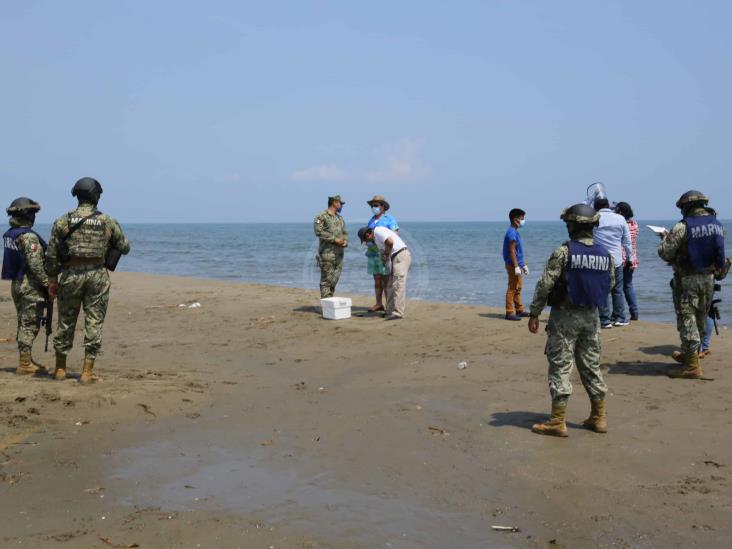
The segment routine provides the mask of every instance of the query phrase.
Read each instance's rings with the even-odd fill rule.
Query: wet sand
[[[568,413],[570,436],[566,440],[532,435],[530,425],[545,418],[549,407],[543,335],[529,335],[525,323],[503,322],[501,311],[469,306],[411,302],[404,321],[388,322],[363,312],[371,303],[367,297],[354,298],[354,318],[342,321],[321,320],[312,291],[116,272],[99,371],[102,381],[94,386],[15,376],[14,312],[6,291],[0,304],[0,545],[37,547],[506,547],[669,546],[728,547],[732,536],[732,375],[728,332],[713,341],[713,354],[703,361],[705,373],[716,381],[675,381],[665,376],[678,340],[674,326],[643,323],[603,332],[610,432],[603,436],[580,428],[590,406],[576,375]],[[82,356],[79,333],[69,369],[77,377]],[[51,364],[39,337],[34,356]],[[493,525],[518,527],[519,532],[496,532]],[[201,308],[177,307],[199,301]]]

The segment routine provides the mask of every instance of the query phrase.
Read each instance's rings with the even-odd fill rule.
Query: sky
[[[368,219],[367,200],[376,194],[385,195],[399,221],[499,221],[515,206],[527,210],[527,221],[557,219],[562,209],[583,199],[589,183],[604,181],[610,200],[630,202],[640,220],[678,218],[675,200],[689,188],[705,191],[722,217],[730,217],[732,58],[732,3],[724,1],[443,1],[357,2],[133,1],[39,0],[0,4],[0,202],[26,195],[42,203],[39,221],[49,221],[75,205],[69,191],[78,177],[95,176],[105,188],[99,208],[125,222],[306,222],[326,206],[327,196],[340,193],[347,202],[343,212],[349,224]]]

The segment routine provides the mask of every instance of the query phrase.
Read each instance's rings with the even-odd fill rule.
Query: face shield
[[[600,199],[607,199],[607,194],[606,189],[604,183],[600,182],[597,182],[592,184],[587,187],[586,195],[587,197],[584,203],[590,206],[594,205],[595,200]]]

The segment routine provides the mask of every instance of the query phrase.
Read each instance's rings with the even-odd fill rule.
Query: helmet
[[[681,196],[676,203],[676,207],[681,208],[688,204],[695,202],[704,202],[705,204],[709,202],[709,200],[702,192],[694,190],[690,190],[683,194]]]
[[[95,178],[85,177],[78,180],[73,187],[71,192],[72,196],[79,197],[85,197],[96,196],[97,198],[102,194],[103,190],[101,185]]]
[[[39,204],[30,198],[24,197],[20,197],[15,199],[6,210],[6,213],[10,216],[19,215],[21,216],[33,213],[34,214],[41,209]]]
[[[566,222],[573,222],[581,224],[593,224],[598,222],[600,218],[600,214],[592,207],[588,205],[580,203],[565,209],[560,216],[560,219]]]

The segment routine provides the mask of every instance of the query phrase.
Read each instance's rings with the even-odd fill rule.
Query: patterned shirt
[[[638,268],[639,264],[638,254],[637,249],[637,245],[639,229],[638,223],[632,219],[627,221],[628,228],[630,233],[632,252],[633,252],[632,259],[632,267],[634,270]],[[627,259],[627,253],[623,247],[622,252],[623,265]]]

